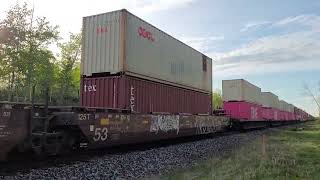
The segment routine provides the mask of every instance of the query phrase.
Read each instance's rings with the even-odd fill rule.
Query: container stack
[[[254,85],[243,79],[235,79],[233,80],[223,80],[222,83],[223,98],[224,104],[224,108],[229,115],[233,118],[238,119],[254,121],[262,120],[262,107],[260,103],[261,101],[260,97],[261,95],[261,89]]]
[[[263,119],[266,120],[272,119],[274,120],[278,120],[278,116],[279,112],[278,111],[279,105],[279,101],[278,96],[277,96],[271,92],[262,92],[261,95],[261,100],[260,104],[262,105]]]
[[[211,110],[212,74],[212,60],[206,56],[125,10],[116,11],[83,18],[83,33],[81,67],[81,94],[80,101],[82,106],[101,108],[127,110],[137,113],[178,113],[201,114],[210,114]]]
[[[302,118],[307,119],[306,113],[293,105],[286,102],[282,100],[279,100],[278,96],[270,92],[261,92],[261,89],[245,80],[241,79],[235,79],[233,80],[223,80],[222,85],[223,98],[224,104],[224,108],[227,114],[229,114],[232,118],[236,119],[252,121],[263,121],[267,120],[276,121],[280,121],[301,120]]]
[[[261,92],[261,100],[263,100],[259,103],[264,107],[265,107],[277,109],[279,108],[279,101],[278,96],[277,96],[274,94],[270,92]]]
[[[243,101],[252,103],[259,104],[260,100],[261,90],[262,89],[254,85],[243,79],[236,79],[234,80],[223,80],[222,82],[223,96],[223,101],[227,101],[225,102],[232,101]]]

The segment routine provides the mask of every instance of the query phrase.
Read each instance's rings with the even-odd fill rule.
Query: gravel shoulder
[[[57,167],[53,167],[33,169],[27,172],[18,172],[13,175],[0,177],[2,179],[144,179],[166,174],[174,170],[178,169],[191,167],[198,164],[198,163],[213,157],[225,156],[234,150],[237,149],[251,141],[272,130],[268,129],[266,130],[260,130],[243,133],[237,133],[225,136],[215,137],[209,139],[205,139],[193,142],[190,142],[152,149],[139,151],[129,152],[122,154],[110,154],[99,157],[94,157],[91,159]]]

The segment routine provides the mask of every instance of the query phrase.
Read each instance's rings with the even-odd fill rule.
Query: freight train
[[[314,118],[304,111],[298,108],[293,105],[288,103],[283,100],[279,100],[278,96],[277,96],[271,92],[262,92],[260,88],[243,79],[235,79],[233,80],[222,80],[223,102],[224,100],[223,107],[226,113],[231,119],[235,127],[242,129],[248,129],[252,128],[265,127],[269,125],[273,125],[273,126],[298,122]]]
[[[47,97],[44,104],[33,103],[4,102],[0,102],[0,159],[4,160],[16,153],[32,153],[38,155],[53,155],[83,149],[92,149],[125,144],[141,143],[172,138],[214,133],[224,131],[231,127],[246,129],[299,122],[308,120],[313,117],[298,108],[280,102],[270,93],[264,93],[258,88],[244,80],[223,81],[223,89],[224,109],[213,111],[211,94],[212,90],[212,60],[208,57],[125,10],[121,10],[83,18],[80,96],[80,106],[49,106]]]

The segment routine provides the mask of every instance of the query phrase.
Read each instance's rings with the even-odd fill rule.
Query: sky
[[[211,57],[213,61],[213,89],[221,89],[221,80],[226,79],[245,79],[262,88],[262,91],[271,91],[278,95],[280,99],[284,100],[306,110],[313,115],[318,114],[316,105],[309,96],[305,93],[304,84],[308,85],[314,93],[320,95],[320,1],[316,0],[270,0],[266,1],[248,0],[116,0],[83,0],[79,1],[73,0],[19,0],[18,2],[26,1],[35,8],[35,16],[45,16],[52,24],[60,26],[61,38],[67,39],[69,32],[75,33],[80,31],[83,16],[92,15],[125,8],[164,31]],[[0,19],[5,16],[5,11],[17,1],[14,0],[0,0]]]

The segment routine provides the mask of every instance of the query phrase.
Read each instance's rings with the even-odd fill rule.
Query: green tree
[[[7,82],[9,94],[8,100],[12,100],[13,95],[17,96],[24,96],[24,101],[30,100],[31,87],[36,84],[41,87],[46,81],[48,86],[49,84],[50,78],[45,78],[51,76],[54,57],[48,47],[49,45],[58,40],[58,33],[57,26],[53,26],[47,21],[45,17],[38,17],[34,18],[33,14],[33,9],[28,8],[27,2],[21,5],[17,2],[7,13],[6,18],[0,22],[0,27],[2,46],[1,55],[3,56],[0,60],[0,70],[1,78]]]
[[[61,50],[60,60],[59,65],[60,69],[58,75],[58,83],[61,88],[60,94],[59,98],[61,103],[66,104],[66,103],[70,103],[70,101],[78,101],[78,96],[80,80],[80,69],[81,47],[81,35],[80,33],[76,34],[71,33],[70,36],[69,41],[61,44],[59,46]]]
[[[221,109],[223,105],[222,95],[220,90],[215,90],[217,91],[214,91],[212,95],[212,99],[213,109]]]
[[[21,55],[21,51],[25,48],[26,34],[27,29],[28,25],[27,18],[33,13],[27,8],[27,4],[25,4],[21,7],[18,3],[10,9],[7,13],[6,18],[0,22],[0,27],[2,34],[2,46],[3,50],[2,53],[3,57],[0,62],[1,72],[1,78],[6,78],[10,94],[8,98],[11,100],[12,96],[15,86],[17,80],[21,74],[22,70],[21,69],[22,65],[20,55]]]
[[[54,56],[50,50],[48,50],[48,46],[58,40],[58,33],[57,26],[51,26],[49,22],[45,17],[37,17],[34,21],[31,15],[31,20],[30,27],[27,32],[27,46],[26,50],[27,50],[25,61],[26,65],[24,69],[26,85],[28,89],[27,93],[31,94],[31,87],[36,84],[37,86],[42,87],[42,89],[46,86],[50,86],[53,74],[52,68],[53,64],[52,65],[52,60],[54,60]]]

